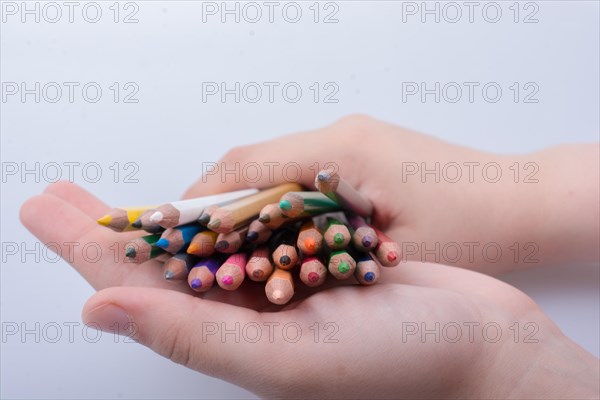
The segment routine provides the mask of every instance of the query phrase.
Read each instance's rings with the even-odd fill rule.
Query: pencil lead
[[[388,261],[392,262],[397,260],[398,257],[396,252],[394,251],[392,251],[388,253],[387,256]]]
[[[192,254],[197,252],[201,249],[200,248],[197,244],[193,243],[191,243],[188,247],[186,251],[188,254]]]
[[[166,270],[164,276],[166,280],[172,280],[174,276],[175,275],[173,271],[169,270]]]
[[[226,285],[231,285],[235,282],[234,281],[233,277],[229,275],[224,275],[222,279],[222,283]]]
[[[210,229],[218,229],[221,224],[221,220],[217,219],[211,219],[207,226]]]
[[[263,223],[269,223],[271,219],[270,216],[271,215],[266,214],[259,216],[258,220]]]
[[[132,223],[132,226],[137,229],[143,228],[142,227],[142,225],[141,218],[138,218],[137,220]]]
[[[149,219],[150,219],[151,222],[157,223],[161,221],[163,221],[162,220],[164,216],[162,212],[158,211],[157,211],[151,215]]]
[[[198,219],[198,223],[200,223],[202,225],[207,225],[210,221],[210,215],[208,214],[202,214]]]
[[[350,269],[350,267],[348,263],[344,261],[340,263],[338,267],[338,271],[341,273],[347,273]]]
[[[264,271],[260,270],[254,270],[252,274],[254,278],[259,279],[263,277],[264,275]]]
[[[373,242],[373,239],[368,235],[367,235],[363,237],[362,241],[362,245],[367,248],[371,246]]]
[[[368,282],[372,282],[375,278],[375,274],[372,272],[367,272],[364,276],[364,280]]]
[[[327,181],[330,177],[328,173],[324,172],[320,172],[317,177],[319,181],[324,182],[322,181]]]
[[[223,251],[227,249],[229,247],[229,243],[226,241],[223,240],[218,242],[215,245],[215,250],[219,251]]]
[[[273,299],[278,300],[279,300],[283,297],[283,293],[282,290],[276,289],[278,290],[274,290],[272,294]]]
[[[160,238],[155,244],[157,247],[166,248],[169,246],[169,240],[164,238]]]
[[[291,263],[291,259],[288,255],[284,255],[280,257],[280,264],[285,266],[290,264]]]
[[[307,238],[304,243],[305,246],[307,250],[314,251],[316,246],[316,241],[313,239],[315,238]]]
[[[112,216],[108,215],[106,215],[98,219],[97,221],[100,225],[107,226],[112,222]]]
[[[136,249],[133,247],[128,247],[125,251],[125,256],[129,258],[134,258],[136,255]]]
[[[197,289],[201,287],[202,285],[202,283],[200,279],[196,278],[191,281],[190,285],[192,289]]]
[[[287,200],[281,200],[279,204],[280,209],[284,210],[285,211],[289,211],[292,207],[291,203]]]
[[[334,243],[340,245],[344,243],[344,235],[340,233],[336,233],[334,236],[333,241],[334,239]]]
[[[259,237],[259,236],[258,232],[254,231],[250,231],[252,232],[248,232],[246,239],[248,242],[252,242],[256,241]]]
[[[315,272],[310,272],[308,275],[308,280],[313,283],[318,281],[319,279],[319,275]]]

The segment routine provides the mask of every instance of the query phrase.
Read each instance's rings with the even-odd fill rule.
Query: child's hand
[[[506,284],[480,274],[450,267],[409,262],[393,269],[384,269],[380,284],[368,287],[340,286],[317,292],[298,286],[297,300],[282,309],[267,303],[262,284],[247,281],[238,291],[226,293],[216,286],[201,299],[192,294],[185,283],[173,284],[164,280],[158,262],[152,261],[142,265],[120,262],[109,248],[121,248],[131,234],[118,234],[96,224],[95,219],[109,208],[76,185],[59,182],[23,205],[21,216],[24,224],[44,242],[85,244],[97,243],[103,251],[100,259],[94,262],[77,250],[69,261],[96,289],[103,289],[89,300],[83,311],[84,321],[108,331],[128,335],[162,355],[196,370],[235,383],[262,396],[336,398],[413,397],[520,397],[592,397],[598,394],[598,361],[562,335],[527,296]]]
[[[296,163],[302,168],[300,183],[312,189],[315,174],[328,163],[335,164],[344,178],[354,185],[375,204],[375,222],[403,246],[405,259],[455,265],[492,274],[529,266],[595,261],[599,259],[599,160],[598,145],[567,145],[523,156],[502,156],[455,145],[363,116],[351,116],[323,129],[283,137],[263,143],[234,148],[218,164],[218,170],[207,174],[187,192],[186,198],[251,186],[264,188],[283,182],[286,177],[293,180],[297,172]],[[259,178],[255,180],[257,167],[262,167]]]

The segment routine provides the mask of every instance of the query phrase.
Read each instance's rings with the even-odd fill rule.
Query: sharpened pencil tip
[[[134,258],[136,255],[136,249],[133,247],[128,247],[125,251],[125,256],[129,258]]]
[[[344,261],[340,263],[338,267],[338,271],[341,273],[347,273],[350,269],[350,265],[346,262]]]
[[[229,247],[229,243],[226,241],[220,241],[215,244],[215,250],[219,251],[223,251],[227,249]]]
[[[160,238],[156,243],[156,246],[159,247],[163,248],[163,249],[168,247],[169,246],[169,242],[168,240],[164,238]]]
[[[269,223],[271,219],[270,215],[269,214],[266,214],[259,216],[258,220],[262,223]]]
[[[312,251],[314,251],[316,246],[316,241],[313,239],[315,238],[307,238],[304,243],[306,249]]]
[[[218,229],[221,224],[221,220],[217,219],[211,219],[207,226],[210,229]]]
[[[169,270],[166,270],[164,276],[166,280],[172,280],[174,276],[175,275],[173,271]]]
[[[225,275],[224,277],[223,275],[222,282],[223,284],[228,286],[233,284],[234,282],[234,281],[233,277],[229,275]]]
[[[256,241],[259,237],[259,236],[258,232],[254,231],[250,231],[252,232],[248,232],[246,239],[248,242],[252,242]]]
[[[196,278],[191,281],[190,285],[192,289],[197,289],[201,287],[202,285],[202,283],[200,279]]]
[[[287,200],[281,200],[279,204],[280,209],[284,210],[285,211],[289,211],[292,207],[291,203]]]
[[[138,218],[138,219],[131,224],[132,226],[133,227],[137,229],[141,229],[142,228],[142,224],[141,219]]]
[[[98,224],[105,226],[108,226],[112,221],[112,216],[108,215],[105,215],[97,220]]]
[[[193,243],[189,245],[186,251],[189,254],[193,254],[199,251],[200,249],[200,247]]]
[[[163,221],[162,220],[164,216],[162,212],[158,211],[154,213],[149,218],[151,222],[157,223],[161,221]]]

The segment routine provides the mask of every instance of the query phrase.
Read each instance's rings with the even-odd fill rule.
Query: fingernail
[[[135,332],[133,319],[120,307],[112,303],[108,303],[95,308],[88,313],[85,319],[88,326],[106,332],[108,332],[125,336],[131,336],[132,333]]]

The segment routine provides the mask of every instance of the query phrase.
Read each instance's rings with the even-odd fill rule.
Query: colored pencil
[[[128,261],[136,263],[142,263],[163,254],[165,251],[159,247],[156,246],[156,242],[160,239],[161,234],[152,234],[137,238],[132,240],[125,245],[125,255]]]
[[[218,285],[223,289],[231,291],[236,290],[242,283],[245,277],[245,270],[248,257],[246,252],[241,252],[239,253],[233,254],[227,258],[227,259],[218,270],[215,275]]]
[[[320,253],[322,246],[323,236],[316,226],[312,220],[308,220],[301,226],[297,241],[297,245],[300,250],[304,255],[309,256],[314,255]]]
[[[166,280],[171,281],[181,281],[187,279],[187,276],[190,269],[197,263],[198,259],[196,256],[183,252],[179,252],[171,257],[164,263],[163,268],[163,273]]]
[[[382,266],[387,267],[391,267],[395,266],[399,264],[401,260],[401,255],[402,253],[399,244],[395,242],[390,238],[382,232],[376,228],[373,228],[377,235],[379,242],[375,250],[375,253],[378,259]]]
[[[147,210],[141,214],[139,218],[132,223],[132,227],[143,230],[150,233],[158,233],[164,231],[164,228],[150,220],[150,216],[156,211],[154,208]]]
[[[295,218],[303,216],[311,216],[328,212],[340,210],[340,205],[323,194],[319,192],[311,191],[306,191],[302,192],[298,191],[290,191],[282,196],[279,202],[279,206],[283,214],[290,218]]]
[[[137,220],[144,211],[154,208],[152,206],[145,206],[141,207],[134,207],[114,208],[108,211],[107,214],[98,219],[97,223],[118,232],[136,230],[136,228],[132,226],[132,223]]]
[[[208,230],[203,230],[205,231],[198,232],[192,239],[186,251],[188,254],[192,254],[201,257],[208,257],[212,255],[215,251],[215,244],[217,239],[218,233]]]
[[[218,270],[224,261],[224,257],[221,255],[215,255],[217,256],[202,259],[195,264],[188,274],[188,283],[191,289],[197,292],[204,292],[210,289],[214,285],[215,275]]]
[[[276,233],[270,243],[271,247],[272,259],[276,266],[282,269],[289,270],[293,268],[298,262],[299,258],[296,245],[299,230],[293,227],[289,227]]]
[[[231,254],[236,253],[240,249],[243,244],[248,232],[248,226],[245,226],[228,233],[220,233],[217,237],[215,246],[215,250],[222,253]]]
[[[246,273],[249,278],[254,281],[266,281],[273,271],[273,265],[269,258],[269,251],[266,246],[262,246],[257,248],[252,252],[248,261],[246,265]]]
[[[370,200],[368,199],[345,180],[337,173],[329,170],[322,170],[317,175],[315,181],[315,187],[329,198],[340,204],[346,209],[365,217],[372,215],[373,211],[373,206]]]
[[[160,238],[156,243],[157,246],[162,248],[168,252],[174,254],[178,252],[190,243],[194,236],[200,231],[205,229],[205,228],[195,223],[166,229],[162,234]]]
[[[355,276],[359,283],[363,285],[370,285],[375,284],[378,280],[380,276],[380,267],[378,262],[375,256],[370,253],[359,255],[356,259],[357,264],[356,265]]]
[[[271,303],[282,305],[288,303],[294,295],[294,284],[291,272],[283,269],[276,268],[267,281],[265,288],[265,292],[268,299]]]
[[[349,230],[347,226],[342,222],[336,218],[328,217],[327,220],[327,226],[324,233],[324,240],[328,247],[333,250],[339,250],[343,249],[347,247],[351,239],[351,235]]]
[[[328,267],[329,272],[337,279],[342,280],[350,278],[353,275],[356,268],[356,262],[350,254],[344,250],[336,250],[331,253],[329,258]]]
[[[315,257],[308,257],[303,260],[300,269],[299,277],[304,284],[310,287],[316,287],[321,285],[325,282],[327,275],[327,269],[323,263],[319,258]]]
[[[292,183],[287,183],[269,189],[263,190],[255,194],[218,208],[213,214],[207,227],[210,229],[219,233],[227,233],[239,227],[249,223],[258,216],[263,207],[278,200],[284,194],[290,191],[297,191],[301,188],[298,184]]]
[[[200,217],[205,207],[218,203],[236,199],[240,199],[257,193],[257,189],[246,189],[242,190],[218,194],[186,200],[176,201],[164,204],[158,207],[155,213],[151,216],[151,220],[165,228],[171,228],[176,226],[194,222]]]
[[[374,229],[366,223],[362,217],[356,214],[351,213],[347,213],[346,217],[350,225],[353,230],[352,235],[352,242],[355,248],[363,252],[368,252],[376,248],[378,241],[377,235]]]
[[[268,204],[261,209],[258,220],[266,226],[271,229],[277,229],[290,220],[291,219],[283,214],[279,206],[279,202],[275,203]]]
[[[268,241],[272,234],[272,230],[270,229],[258,220],[254,220],[249,226],[248,233],[246,239],[249,243],[256,244],[262,244]]]

